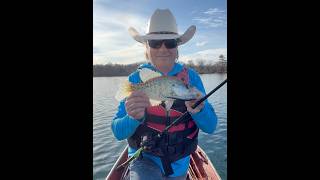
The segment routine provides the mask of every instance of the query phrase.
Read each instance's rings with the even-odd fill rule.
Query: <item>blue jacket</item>
[[[118,111],[114,117],[111,126],[113,132],[115,137],[119,140],[123,140],[128,138],[133,135],[140,122],[128,116],[125,109],[125,99],[120,102],[118,107]],[[191,115],[198,128],[207,133],[212,134],[216,128],[217,122],[217,117],[213,108],[211,104],[206,100],[204,108],[200,112]],[[185,175],[187,171],[190,160],[190,156],[188,156],[170,164],[172,165],[174,173],[168,177],[173,177]],[[189,74],[189,83],[205,94],[206,94],[204,87],[198,73],[193,70],[189,68],[188,70]],[[155,162],[161,169],[164,174],[164,171],[159,157],[158,157],[143,153],[143,158],[148,158]],[[138,71],[136,71],[128,76],[130,82],[134,84],[141,82]],[[178,73],[183,69],[183,65],[175,62],[174,68],[167,74],[170,76],[176,75]],[[150,63],[140,65],[140,67],[145,68],[149,68],[158,72]],[[129,147],[128,153],[131,157],[135,152],[137,150]]]

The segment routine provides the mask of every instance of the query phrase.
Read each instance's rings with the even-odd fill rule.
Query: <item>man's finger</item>
[[[140,108],[146,108],[150,106],[150,104],[146,102],[141,102],[143,103],[138,103],[130,104],[126,105],[126,108],[129,110]]]
[[[140,115],[143,114],[144,114],[145,109],[143,108],[137,108],[132,110],[131,110],[129,115],[133,116],[131,117],[136,117],[138,115],[142,116]]]

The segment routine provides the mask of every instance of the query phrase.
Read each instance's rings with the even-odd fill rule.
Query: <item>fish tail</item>
[[[132,85],[127,79],[120,87],[115,97],[118,101],[120,101],[126,97],[128,97],[131,93],[132,92],[136,89],[136,87],[133,83]]]
[[[195,87],[193,86],[190,88],[193,93],[195,93],[197,98],[204,97],[202,96],[206,95]]]

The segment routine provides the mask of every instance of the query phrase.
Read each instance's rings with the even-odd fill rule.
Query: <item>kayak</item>
[[[210,160],[206,154],[200,146],[198,146],[195,152],[191,154],[190,163],[187,174],[187,180],[207,179],[214,180],[221,180],[220,176],[219,175]],[[106,180],[121,180],[128,175],[129,171],[128,166],[125,167],[120,170],[116,170],[116,167],[126,161],[128,157],[128,146],[126,146],[126,147],[119,157],[106,178]]]

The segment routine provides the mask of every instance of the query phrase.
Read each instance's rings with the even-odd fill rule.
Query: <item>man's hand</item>
[[[201,97],[197,98],[199,99],[189,101],[185,101],[185,104],[187,108],[187,111],[192,114],[194,114],[200,112],[204,106],[204,102],[203,102],[200,104],[194,109],[193,110],[191,106],[201,99]]]
[[[146,108],[150,106],[151,106],[148,96],[144,93],[140,91],[134,91],[136,92],[132,92],[130,96],[127,97],[125,104],[125,108],[128,115],[135,119],[140,119],[144,117],[145,109]]]

